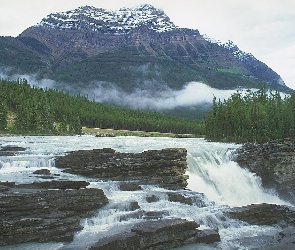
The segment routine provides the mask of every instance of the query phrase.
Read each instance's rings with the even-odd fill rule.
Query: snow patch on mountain
[[[215,40],[215,39],[209,37],[209,36],[205,34],[203,35],[202,35],[205,40],[211,43],[214,43],[231,51],[235,58],[236,58],[241,61],[246,61],[251,59],[258,60],[250,53],[245,52],[239,49],[237,45],[235,45],[232,41],[228,40],[227,42],[223,42],[219,40]]]
[[[88,29],[97,32],[108,34],[112,33],[117,34],[125,34],[133,29],[144,25],[148,27],[148,28],[157,32],[163,32],[172,30],[178,28],[170,20],[163,10],[157,9],[151,5],[145,4],[135,8],[122,8],[116,11],[109,10],[87,6],[80,7],[74,10],[63,12],[49,14],[47,17],[43,18],[41,22],[36,26],[42,26],[50,28],[63,30],[68,29],[78,30],[83,29]]]

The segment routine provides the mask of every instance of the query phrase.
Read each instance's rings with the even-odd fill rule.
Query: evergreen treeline
[[[132,110],[98,103],[89,100],[83,96],[72,96],[63,92],[51,89],[44,89],[35,87],[31,87],[25,79],[20,79],[17,81],[0,80],[0,131],[21,134],[81,134],[81,126],[118,129],[137,130],[161,132],[169,132],[183,134],[204,134],[204,123],[195,120],[184,119],[151,111]]]
[[[233,94],[232,94],[230,98],[222,102],[216,100],[216,98],[213,99],[213,109],[208,115],[205,122],[206,135],[208,139],[216,140],[240,142],[264,142],[275,139],[290,137],[295,139],[295,92],[288,96],[282,98],[279,92],[270,92],[264,87],[262,87],[252,92],[249,88],[244,94],[241,90]]]

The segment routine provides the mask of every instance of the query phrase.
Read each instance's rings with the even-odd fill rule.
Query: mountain
[[[9,67],[18,73],[37,73],[42,78],[49,78],[61,83],[58,87],[70,86],[78,91],[89,85],[95,86],[98,82],[107,86],[113,86],[127,92],[131,92],[136,89],[161,90],[166,89],[181,90],[188,81],[201,81],[210,86],[221,89],[232,89],[250,84],[254,87],[263,82],[272,88],[287,91],[291,90],[284,83],[280,76],[265,64],[257,59],[252,55],[244,52],[231,42],[223,44],[203,36],[196,30],[177,27],[163,11],[155,8],[151,5],[146,4],[135,8],[122,8],[116,11],[102,9],[89,6],[84,6],[70,11],[50,14],[39,23],[25,30],[17,38],[7,37],[0,37],[0,67],[5,68]]]

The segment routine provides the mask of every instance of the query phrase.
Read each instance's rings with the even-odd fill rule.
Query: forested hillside
[[[195,120],[184,119],[151,111],[137,111],[98,103],[89,100],[83,96],[72,96],[63,92],[51,89],[43,89],[35,87],[31,87],[25,79],[20,79],[17,81],[7,81],[2,79],[0,82],[0,132],[22,134],[81,134],[81,126],[118,129],[137,130],[161,132],[169,132],[183,134],[204,134],[204,127],[203,123]]]
[[[222,101],[214,99],[212,112],[208,113],[205,124],[206,130],[207,139],[240,142],[263,142],[275,139],[285,138],[289,137],[295,139],[295,92],[288,96],[282,98],[279,92],[269,92],[266,88],[262,87],[258,90],[254,91],[249,89],[244,94],[242,91],[238,91],[232,95],[229,99]]]

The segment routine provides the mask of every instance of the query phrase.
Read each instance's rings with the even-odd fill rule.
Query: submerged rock
[[[153,150],[145,151],[141,153],[119,153],[112,149],[105,149],[83,150],[76,151],[64,156],[57,157],[55,163],[56,167],[61,168],[65,168],[65,172],[82,175],[89,177],[103,179],[120,180],[127,181],[136,180],[138,184],[153,184],[170,189],[179,189],[187,187],[187,176],[184,175],[187,168],[186,158],[187,154],[186,149],[178,148],[170,148],[172,149]]]

